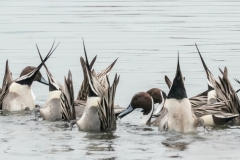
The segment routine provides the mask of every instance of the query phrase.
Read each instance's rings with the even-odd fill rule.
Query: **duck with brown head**
[[[46,85],[49,85],[49,82],[45,80],[40,71],[37,71],[37,73],[33,81],[36,81]],[[32,66],[27,66],[27,67],[23,69],[20,75],[20,77],[21,77],[28,74],[29,73],[36,69],[36,67]]]
[[[46,85],[49,85],[48,81],[45,80],[40,71],[37,71],[37,73],[34,79],[33,80],[33,81],[30,79],[29,79],[26,81],[20,82],[21,85],[31,85],[31,82],[35,81],[39,82]],[[29,73],[36,69],[36,67],[32,66],[27,66],[27,67],[23,69],[20,75],[20,77],[21,77],[28,74]],[[36,97],[34,94],[32,90],[31,91],[33,99],[34,101]]]
[[[42,76],[39,70],[40,70],[43,64],[42,62],[38,67],[26,67],[22,72],[20,77],[12,82],[8,89],[3,93],[1,95],[0,102],[2,105],[2,110],[11,111],[20,111],[28,109],[32,110],[35,106],[34,105],[34,101],[31,86],[34,80],[42,83],[44,84],[48,84],[48,83]],[[44,59],[44,63],[49,58],[55,49],[54,50],[50,50],[50,51]]]
[[[120,114],[118,116],[119,120],[120,119],[127,115],[136,109],[138,109],[136,108],[142,109],[143,115],[141,122],[141,125],[150,125],[151,121],[151,118],[153,113],[154,107],[154,103],[153,99],[148,93],[144,92],[138,92],[133,96],[131,101],[130,104],[127,109]]]

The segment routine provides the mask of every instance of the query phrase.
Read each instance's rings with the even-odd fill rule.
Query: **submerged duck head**
[[[46,85],[49,85],[48,81],[45,80],[40,71],[37,71],[37,73],[34,79],[33,80],[33,81],[37,81]],[[21,73],[20,76],[21,77],[28,74],[29,73],[36,69],[36,67],[32,66],[28,66],[24,68]]]
[[[126,110],[121,113],[118,117],[120,119],[122,118],[133,111],[134,110],[138,108],[142,109],[143,115],[143,117],[142,117],[145,124],[150,120],[153,112],[153,103],[154,103],[152,98],[148,93],[144,92],[141,92],[137,93],[133,96],[130,104]]]

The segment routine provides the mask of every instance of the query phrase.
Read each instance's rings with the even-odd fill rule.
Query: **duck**
[[[234,124],[235,125],[239,125],[240,123],[240,117],[238,116],[240,112],[240,103],[239,99],[237,95],[237,91],[234,90],[229,79],[228,78],[228,72],[227,67],[225,67],[223,72],[219,67],[219,69],[222,75],[222,77],[219,76],[219,81],[216,80],[206,65],[198,48],[197,44],[195,43],[198,52],[205,70],[207,76],[208,86],[208,90],[194,97],[195,98],[204,97],[202,96],[207,96],[207,103],[210,104],[216,104],[216,105],[212,105],[213,108],[211,108],[211,105],[207,108],[215,112],[218,112],[219,117],[220,115],[224,117],[225,115],[231,119],[230,123]],[[197,110],[197,108],[204,108],[202,107],[198,105],[199,106],[195,106]],[[215,111],[216,107],[217,106],[217,111],[216,109]],[[234,118],[230,117],[233,116]],[[198,112],[201,113],[201,112],[202,111]],[[205,104],[204,107],[206,106]]]
[[[154,110],[154,102],[152,97],[146,92],[139,92],[135,94],[134,94],[129,105],[126,110],[119,114],[117,118],[120,120],[121,119],[136,109],[141,109],[141,112],[143,112],[142,121],[141,119],[140,125],[151,125],[151,120]],[[152,89],[151,91],[153,91]]]
[[[215,91],[217,81],[212,73],[211,73],[203,59],[203,58],[198,47],[196,43],[195,44],[196,48],[198,52],[202,63],[207,76],[208,89],[205,91],[201,93],[194,97],[206,96],[207,98],[207,103],[209,104],[213,104],[217,102],[217,94],[216,89]]]
[[[176,74],[173,83],[169,92],[162,108],[162,113],[159,119],[158,128],[159,131],[165,131],[170,130],[182,133],[196,132],[199,121],[197,117],[193,113],[189,99],[187,98],[187,94],[185,89],[184,82],[180,67],[179,60],[179,53],[178,56],[177,69]],[[145,105],[152,106],[152,107],[148,107],[148,112],[144,112],[144,116],[141,121],[147,121],[143,119],[148,119],[147,123],[149,123],[150,119],[151,119],[151,115],[153,112],[153,108],[154,103],[153,98],[149,94],[140,92],[133,97],[133,101],[142,101],[141,104],[145,106]],[[125,115],[132,111],[135,107],[132,107],[132,101],[131,102],[131,103],[127,109],[127,110],[121,113],[118,117],[121,118]],[[139,96],[141,99],[139,100]]]
[[[49,70],[44,61],[42,57],[39,49],[37,45],[37,47],[38,53],[41,60],[46,71],[48,79],[49,85],[49,92],[44,105],[41,109],[40,107],[36,108],[35,115],[41,114],[40,115],[40,117],[41,117],[45,120],[50,121],[54,121],[61,120],[62,118],[61,110],[60,105],[60,98],[62,91],[61,91],[63,87],[62,86],[54,77]],[[51,48],[50,53],[51,51],[54,48]],[[36,119],[40,118],[39,117],[37,116]]]
[[[22,73],[21,71],[20,77],[15,80],[11,81],[10,82],[11,77],[10,79],[11,74],[9,69],[7,65],[6,71],[9,73],[5,73],[4,80],[3,79],[4,84],[2,84],[7,86],[6,87],[4,85],[1,93],[0,103],[3,111],[8,111],[12,112],[14,111],[33,110],[35,107],[34,102],[34,98],[33,93],[31,89],[31,86],[34,80],[44,84],[48,85],[48,82],[44,79],[39,70],[40,70],[43,64],[43,62],[36,67],[29,66],[23,69]],[[53,51],[50,50],[50,51],[44,59],[44,62],[46,62],[58,45],[57,45]],[[9,77],[7,78],[10,80],[5,81],[5,77]]]
[[[47,67],[45,63],[44,62],[44,66],[46,70],[48,78],[49,84],[49,93],[47,98],[43,107],[38,109],[36,112],[40,112],[40,117],[38,113],[35,114],[37,115],[36,119],[40,118],[41,116],[44,120],[51,121],[57,121],[62,120],[62,109],[60,105],[60,100],[61,94],[64,94],[63,89],[64,91],[64,88],[53,76]],[[75,111],[76,117],[80,118],[82,115],[86,105],[86,100],[85,95],[87,94],[88,86],[87,87],[88,81],[86,84],[87,79],[85,75],[80,91],[79,91],[78,97],[74,102]],[[80,59],[83,69],[83,71],[86,72],[85,63],[82,57]],[[116,62],[116,60],[106,69],[109,72]],[[96,60],[97,56],[95,56],[90,64],[91,69]],[[121,110],[116,108],[115,113],[117,115],[119,114]],[[39,50],[38,49],[41,60],[42,60],[42,58]]]
[[[159,104],[155,111],[154,112],[152,116],[156,117],[159,116],[163,106],[167,97],[166,93],[160,89],[158,88],[152,88],[147,91],[147,93],[153,98],[154,106],[155,104]]]
[[[220,72],[222,73],[222,77],[219,76],[219,82],[216,83],[216,87],[218,98],[219,100],[224,101],[226,102],[226,106],[223,110],[228,113],[230,113],[238,115],[240,114],[240,101],[238,96],[237,93],[232,86],[232,85],[228,77],[228,71],[227,67],[225,67],[223,72],[219,67]],[[233,125],[239,125],[240,123],[240,116],[238,116],[232,120],[231,123]],[[236,78],[235,81],[239,83],[239,82]]]
[[[195,116],[191,106],[191,104],[187,96],[186,90],[184,85],[184,81],[180,67],[179,59],[179,55],[178,53],[178,58],[176,74],[169,92],[163,108],[165,115],[164,114],[159,124],[158,129],[161,131],[171,130],[174,131],[181,133],[188,133],[192,132],[196,133],[198,124],[199,124],[199,119]]]
[[[213,104],[209,104],[205,103],[204,105],[200,105],[197,107],[192,107],[194,113],[197,118],[201,118],[203,121],[205,126],[216,126],[223,125],[227,123],[238,116],[238,114],[228,113],[224,111],[224,108],[226,108],[226,103],[223,101]],[[146,92],[153,98],[154,105],[155,104],[159,101],[159,98],[157,97],[161,97],[160,92],[165,93],[165,92],[157,88],[153,88]],[[159,110],[161,111],[160,112],[156,112],[156,114],[152,116],[157,117],[163,114],[161,109],[163,107],[159,106],[156,111],[158,111]],[[191,98],[189,98],[189,100],[192,106],[194,100]],[[162,102],[164,106],[164,102],[166,98],[164,98]],[[154,121],[153,121],[152,125],[155,125],[155,122],[158,120]]]
[[[85,64],[86,71],[88,82],[88,94],[85,108],[82,116],[78,121],[74,115],[75,110],[73,106],[73,93],[72,86],[71,73],[68,78],[64,84],[66,90],[64,90],[66,96],[61,98],[61,105],[63,112],[63,118],[69,121],[73,121],[77,126],[79,130],[84,131],[112,131],[116,130],[116,119],[114,111],[114,102],[116,90],[120,78],[116,73],[112,85],[110,85],[109,80],[106,74],[106,89],[101,85],[99,80],[95,71],[91,71],[87,56],[85,45],[83,40],[83,45],[86,63]]]

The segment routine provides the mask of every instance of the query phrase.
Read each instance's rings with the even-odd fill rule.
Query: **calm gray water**
[[[230,79],[240,78],[239,64],[240,40],[240,2],[236,0],[202,1],[167,1],[148,0],[116,1],[97,1],[93,0],[83,1],[73,0],[69,1],[45,0],[37,1],[25,0],[21,1],[11,0],[7,1],[0,1],[0,79],[2,79],[5,67],[5,60],[9,60],[11,70],[14,78],[18,77],[22,69],[28,65],[37,66],[40,62],[35,45],[39,45],[42,54],[46,55],[54,39],[61,42],[59,46],[47,63],[50,70],[57,80],[62,82],[69,69],[72,71],[74,82],[75,96],[80,86],[82,79],[82,71],[78,57],[83,56],[82,37],[84,38],[89,58],[99,55],[94,67],[98,71],[102,70],[118,57],[118,61],[112,72],[111,77],[116,73],[121,75],[116,97],[116,103],[126,107],[135,93],[141,91],[145,91],[153,87],[158,87],[169,92],[163,78],[166,74],[172,79],[176,71],[177,52],[180,51],[180,60],[182,71],[186,79],[185,83],[188,96],[193,96],[206,89],[206,77],[194,44],[197,43],[208,66],[217,78],[219,74],[218,67],[228,66]],[[240,159],[239,149],[240,139],[240,127],[227,127],[211,129],[206,135],[201,127],[196,135],[183,135],[171,133],[161,133],[155,128],[138,126],[141,114],[137,111],[118,122],[117,129],[114,133],[90,133],[78,131],[76,127],[71,132],[64,122],[58,122],[34,121],[34,114],[20,115],[0,116],[0,153],[1,159],[112,159],[169,159],[174,158],[191,159]],[[35,82],[32,87],[37,98],[36,103],[43,104],[48,93],[48,87]],[[240,88],[238,84],[232,80],[232,84],[236,89]],[[42,74],[46,77],[45,69],[41,69]]]

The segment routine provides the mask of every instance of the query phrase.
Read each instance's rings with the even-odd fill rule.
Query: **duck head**
[[[118,117],[120,119],[127,115],[133,111],[138,108],[142,109],[143,115],[142,120],[142,124],[146,124],[150,123],[151,118],[153,111],[154,104],[153,99],[148,93],[144,92],[140,92],[138,93],[137,93],[133,96],[130,104],[126,110],[121,113]]]
[[[49,85],[48,81],[45,80],[40,71],[37,71],[37,73],[34,79],[33,80],[33,81],[37,81],[46,85]],[[20,77],[25,75],[31,72],[35,69],[37,68],[33,66],[28,66],[26,67],[22,70],[22,71],[20,75]],[[31,84],[29,81],[30,85],[31,85]]]
[[[153,114],[153,116],[159,116],[162,108],[164,105],[166,97],[167,97],[165,92],[161,90],[158,88],[153,88],[147,91],[147,93],[152,97],[154,104],[160,103],[159,104],[159,105]]]

